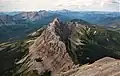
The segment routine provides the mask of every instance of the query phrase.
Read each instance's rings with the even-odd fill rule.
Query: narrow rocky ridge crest
[[[72,68],[74,64],[73,64],[72,60],[69,55],[67,51],[66,46],[64,42],[62,40],[66,38],[66,35],[65,37],[61,37],[63,36],[63,32],[64,31],[66,30],[60,30],[62,29],[64,29],[62,28],[67,29],[62,25],[61,24],[58,18],[57,18],[51,23],[50,23],[47,29],[43,31],[43,32],[40,37],[38,37],[34,43],[29,49],[29,54],[27,58],[26,57],[27,61],[26,59],[27,62],[24,62],[24,63],[21,68],[18,72],[22,74],[19,76],[32,76],[29,74],[35,74],[40,75],[45,72],[47,72],[51,73],[52,76],[55,76],[61,72],[63,72],[67,71]],[[64,34],[68,34],[67,30]],[[25,70],[24,71],[24,72],[21,71]],[[57,31],[59,32],[56,32]]]

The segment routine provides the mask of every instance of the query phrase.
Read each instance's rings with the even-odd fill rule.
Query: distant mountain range
[[[118,27],[120,24],[120,13],[118,12],[102,12],[98,11],[100,12],[94,11],[73,11],[65,10],[55,11],[51,11],[41,10],[41,11],[25,12],[1,12],[0,15],[0,34],[1,40],[6,40],[10,39],[11,40],[20,39],[24,37],[29,33],[51,22],[54,18],[59,17],[62,21],[63,19],[63,22],[69,21],[73,19],[81,19],[88,22],[92,24],[99,25],[103,25],[109,27],[113,26],[117,24]],[[17,34],[18,32],[19,34],[19,35]]]
[[[45,19],[45,20],[50,18],[50,17],[54,19],[54,17],[64,18],[62,19],[66,20],[67,17],[68,20],[75,19],[82,19],[89,22],[93,24],[99,24],[106,25],[110,23],[112,20],[113,22],[115,18],[116,21],[116,19],[120,19],[120,13],[118,12],[108,12],[92,11],[79,11],[81,12],[75,11],[64,10],[58,11],[49,11],[41,10],[41,11],[25,12],[13,12],[5,13],[7,12],[3,13],[5,12],[0,13],[0,20],[4,19],[5,23],[6,21],[9,25],[9,22],[11,23],[15,23],[19,22],[17,23],[25,22],[23,23],[30,22],[38,21],[39,19],[39,22],[43,22],[41,21]],[[12,19],[9,21],[8,21],[9,17]],[[5,19],[3,18],[7,18]],[[0,23],[1,25],[1,21]]]

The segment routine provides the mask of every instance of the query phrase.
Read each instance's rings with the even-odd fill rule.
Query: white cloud
[[[116,0],[76,0],[72,1],[70,0],[66,0],[66,2],[63,1],[65,0],[59,0],[57,4],[59,9],[60,7],[61,9],[64,8],[68,8],[69,9],[78,7],[77,8],[77,9],[88,10],[106,10],[109,11],[107,10],[113,11],[111,10],[117,11],[119,7],[119,4],[116,4],[112,2]],[[60,5],[62,6],[59,6]]]
[[[52,9],[54,10],[59,9],[65,9],[80,10],[110,10],[117,11],[119,8],[119,3],[118,3],[120,0],[0,0],[0,11],[9,11],[22,10],[31,11],[29,10],[34,10],[47,9],[45,10]]]

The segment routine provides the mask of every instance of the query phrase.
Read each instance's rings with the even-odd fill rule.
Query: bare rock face
[[[60,74],[59,76],[120,76],[120,67],[119,69],[120,65],[120,60],[117,60],[113,58],[108,57],[104,57],[106,58],[103,58],[97,61],[92,64],[88,65],[84,65],[80,67],[73,69],[70,70],[66,72]]]
[[[42,10],[38,12],[21,12],[21,13],[14,16],[14,20],[17,20],[18,21],[22,19],[27,20],[34,21],[39,20],[45,17],[46,16],[48,16],[47,11],[42,11]]]
[[[51,76],[55,76],[59,75],[60,72],[65,72],[72,68],[73,66],[73,64],[72,60],[69,55],[66,49],[65,43],[62,41],[60,40],[62,40],[60,35],[58,34],[62,34],[62,32],[58,32],[57,34],[56,29],[60,31],[62,31],[58,28],[62,28],[60,23],[58,19],[57,18],[51,23],[50,23],[47,29],[43,31],[43,32],[40,37],[37,38],[35,42],[29,49],[29,55],[23,59],[19,62],[17,63],[20,63],[24,62],[23,67],[22,65],[21,69],[17,72],[20,73],[20,76],[33,76],[33,74],[38,76],[45,72],[47,72],[51,73]]]
[[[70,44],[65,41],[68,41],[69,36],[71,36],[71,32],[74,33],[76,32],[73,32],[78,30],[76,29],[84,28],[85,26],[84,24],[84,26],[80,24],[81,25],[69,24],[67,25],[60,22],[58,18],[55,18],[53,22],[48,25],[48,26],[39,37],[35,40],[33,45],[29,48],[29,54],[23,59],[16,63],[22,65],[21,67],[14,76],[120,76],[120,60],[117,60],[113,58],[107,57],[104,58],[94,62],[94,63],[88,65],[88,64],[81,66],[76,62],[78,62],[76,54],[74,48],[73,49],[71,52],[70,50],[68,50],[72,48],[66,47]],[[78,64],[78,65],[74,65],[77,64]],[[77,40],[76,38],[75,40]],[[71,54],[72,51],[72,55]]]

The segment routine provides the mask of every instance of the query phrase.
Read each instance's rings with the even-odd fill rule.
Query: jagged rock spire
[[[58,76],[56,75],[62,73],[60,72],[65,72],[72,68],[74,65],[72,60],[67,51],[67,48],[65,44],[61,39],[63,39],[65,35],[66,36],[69,35],[65,32],[67,31],[68,33],[67,27],[66,27],[64,32],[62,31],[61,33],[61,30],[63,30],[63,27],[56,27],[60,25],[61,25],[58,18],[55,18],[51,24],[50,22],[50,26],[48,26],[46,30],[44,30],[42,34],[38,37],[34,43],[29,49],[29,53],[27,59],[29,59],[29,61],[26,60],[26,61],[22,66],[20,70],[19,69],[18,74],[22,73],[20,74],[27,76],[25,75],[29,76],[34,75],[34,72],[40,76],[43,73],[50,72],[51,74],[51,76]],[[24,71],[25,70],[27,71]]]
[[[60,25],[60,22],[59,18],[55,18],[52,23],[55,25]]]

